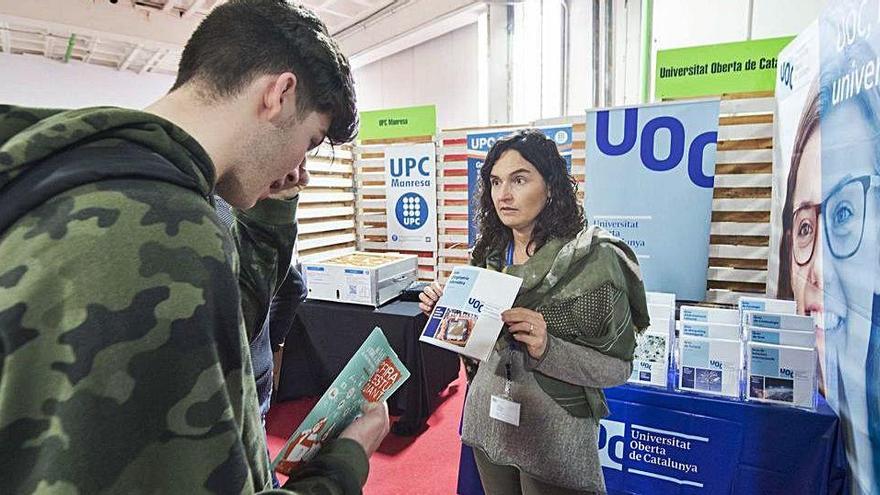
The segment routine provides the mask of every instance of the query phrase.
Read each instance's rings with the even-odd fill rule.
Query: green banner
[[[432,105],[420,106],[360,112],[360,131],[358,136],[361,141],[375,139],[386,139],[419,136],[433,136],[436,132],[436,107]]]
[[[794,37],[777,38],[657,51],[655,82],[655,96],[657,100],[688,97],[713,96],[728,93],[736,93],[774,90],[778,54]]]

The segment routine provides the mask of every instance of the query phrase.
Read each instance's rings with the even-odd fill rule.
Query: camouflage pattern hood
[[[258,325],[289,259],[278,255],[291,250],[296,231],[294,218],[296,203],[266,201],[245,212],[237,212],[232,236],[213,211],[211,190],[216,176],[209,156],[193,138],[169,122],[143,112],[113,108],[66,111],[0,106],[0,471],[0,492],[11,493],[250,493],[270,488],[269,463],[248,349],[247,327]],[[354,441],[340,439],[328,443],[308,469],[284,487],[302,493],[359,493],[369,470],[363,449]]]

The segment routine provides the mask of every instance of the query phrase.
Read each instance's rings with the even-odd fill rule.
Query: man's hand
[[[289,200],[298,195],[308,184],[310,179],[310,175],[306,168],[306,160],[303,160],[299,167],[289,174],[283,179],[272,184],[269,197],[273,199]]]
[[[370,457],[378,448],[382,441],[388,433],[390,429],[390,423],[387,403],[383,401],[380,403],[366,403],[363,409],[364,414],[357,419],[350,425],[344,429],[340,435],[341,438],[349,438],[359,443],[365,450],[367,457]]]

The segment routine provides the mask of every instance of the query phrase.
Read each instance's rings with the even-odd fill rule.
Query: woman
[[[628,246],[596,227],[584,228],[584,217],[575,195],[576,185],[553,141],[537,131],[525,130],[498,141],[489,152],[481,170],[480,233],[472,255],[472,265],[503,271],[524,279],[513,308],[501,314],[505,327],[489,359],[481,363],[470,385],[463,418],[462,442],[473,447],[485,494],[576,494],[605,492],[597,444],[598,421],[609,412],[601,389],[624,383],[631,373],[636,334],[649,326],[647,306],[636,258]],[[436,283],[421,293],[421,309],[429,314],[442,292]]]
[[[833,82],[846,73],[852,56],[856,66],[873,59],[864,46],[854,45],[849,54],[823,67],[822,82],[813,83],[795,137],[782,216],[783,232],[780,247],[780,269],[778,297],[796,299],[799,313],[817,316],[817,344],[820,354],[820,388],[831,406],[842,416],[848,455],[861,474],[853,481],[861,493],[880,492],[880,419],[880,389],[877,378],[880,373],[880,333],[876,314],[880,273],[877,226],[880,209],[880,138],[880,124],[876,115],[880,108],[880,99],[875,91],[864,91],[845,99],[835,99]]]

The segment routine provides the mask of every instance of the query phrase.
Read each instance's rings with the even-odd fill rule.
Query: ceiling
[[[26,8],[20,0],[1,0],[0,5],[0,52],[41,56],[60,61],[74,60],[139,73],[176,74],[185,38],[212,9],[226,0],[66,0],[61,11],[54,7],[61,5],[56,2],[40,0],[29,0]],[[395,2],[391,0],[305,0],[300,2],[315,11],[327,26],[332,35],[360,22]],[[152,39],[134,37],[128,23],[146,25],[147,31],[152,27]],[[96,29],[90,19],[97,16],[93,11],[101,15],[105,22],[101,29]],[[162,41],[162,30],[179,32],[170,42]],[[69,9],[79,9],[85,12],[70,12]]]

